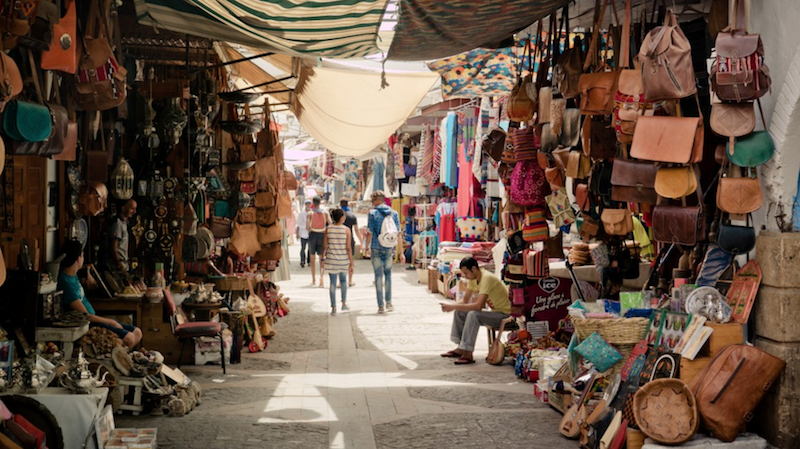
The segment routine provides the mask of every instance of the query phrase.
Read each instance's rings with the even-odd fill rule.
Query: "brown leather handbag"
[[[590,116],[585,119],[582,132],[582,147],[584,154],[594,159],[608,159],[616,157],[617,153],[617,146],[615,138],[616,133],[610,116],[605,115],[599,116]]]
[[[590,196],[592,195],[589,188],[589,185],[585,183],[580,183],[575,185],[575,195],[576,203],[581,211],[587,212],[591,210],[592,206],[592,202]]]
[[[506,136],[506,132],[499,128],[494,128],[482,139],[482,151],[489,155],[493,159],[496,161],[500,161],[504,147]]]
[[[256,214],[257,209],[254,207],[247,207],[240,210],[237,215],[237,221],[240,223],[255,223],[257,220],[257,212]]]
[[[722,176],[719,180],[719,185],[717,191],[717,205],[720,210],[732,214],[745,214],[753,212],[761,208],[763,201],[763,197],[759,181],[756,176],[751,177],[747,176],[735,178],[726,176]]]
[[[277,198],[277,204],[276,206],[278,218],[288,218],[292,216],[292,205],[291,198],[287,190],[283,189],[278,191]]]
[[[527,122],[533,117],[536,107],[534,103],[528,96],[526,86],[532,82],[532,75],[529,74],[523,78],[520,78],[512,90],[508,100],[507,113],[510,120],[518,122]]]
[[[277,242],[281,240],[283,235],[283,231],[282,227],[279,223],[275,223],[269,226],[262,226],[258,225],[258,241],[261,245],[265,245],[273,242]]]
[[[637,121],[636,127],[630,152],[631,156],[637,159],[680,164],[698,163],[702,161],[703,155],[704,133],[702,117],[676,117],[654,116],[641,116]]]
[[[545,169],[545,176],[552,190],[556,190],[565,186],[565,176],[563,171],[557,167],[549,167]]]
[[[268,208],[276,206],[276,198],[275,194],[271,191],[265,191],[256,193],[255,198],[255,208]]]
[[[103,212],[107,206],[107,201],[109,192],[105,184],[98,182],[89,182],[81,187],[79,194],[79,210],[81,216],[97,216]]]
[[[579,78],[580,106],[582,115],[609,115],[613,113],[614,103],[614,96],[617,90],[619,71],[610,71],[608,66],[596,63],[594,73],[585,73]],[[599,32],[601,28],[605,11],[608,6],[609,0],[604,0],[603,4],[595,24],[588,54],[583,67],[584,71],[589,70],[598,60],[598,52],[600,40]]]
[[[697,92],[691,52],[691,44],[678,25],[677,19],[671,10],[667,10],[663,25],[652,30],[643,41],[639,54],[639,58],[642,63],[642,78],[645,98],[650,101],[669,100],[679,99],[692,95]]]
[[[658,195],[665,198],[674,199],[678,199],[683,198],[695,192],[697,185],[697,177],[695,173],[694,165],[671,167],[660,167],[657,172],[655,180],[655,190]]]
[[[262,249],[258,251],[254,257],[258,260],[270,261],[275,260],[280,260],[283,254],[282,249],[280,242],[276,242],[266,245],[264,245]]]
[[[755,100],[769,92],[771,84],[768,66],[763,63],[765,51],[759,34],[749,34],[746,29],[745,10],[744,0],[734,0],[735,21],[730,27],[717,35],[715,47],[717,55],[711,69],[710,80],[713,92],[723,101],[744,102]]]
[[[229,238],[231,235],[231,229],[232,223],[230,219],[226,217],[213,217],[211,221],[210,229],[215,238]]]
[[[14,59],[9,56],[4,52],[0,52],[0,112],[4,109],[6,104],[22,92],[23,82],[19,68]]]
[[[110,14],[110,0],[89,1],[90,11],[85,34],[79,42],[81,48],[76,87],[77,93],[76,100],[84,111],[101,111],[111,109],[121,105],[125,101],[127,94],[126,78],[127,70],[117,61],[109,40],[108,18]]]
[[[66,13],[57,23],[53,24],[52,39],[49,50],[43,51],[41,55],[41,67],[45,70],[56,70],[71,74],[75,74],[77,70],[77,21],[76,0],[68,0],[68,5],[66,9]]]
[[[712,131],[721,136],[734,138],[744,136],[754,131],[756,122],[754,108],[753,104],[749,102],[743,103],[716,103],[712,104],[709,122]]]
[[[658,168],[654,163],[620,159],[616,159],[613,165],[611,181],[612,187],[611,197],[615,201],[650,204],[655,204],[657,201],[657,194],[655,190],[655,180]]]
[[[277,214],[277,207],[268,207],[266,208],[257,208],[256,219],[256,223],[260,226],[270,226],[277,222],[278,219]]]
[[[254,257],[261,248],[258,238],[258,226],[254,223],[241,223],[238,221],[234,221],[229,244],[238,254],[247,254]]]
[[[614,126],[617,139],[620,143],[629,145],[633,139],[635,126],[639,116],[644,115],[648,110],[652,110],[653,104],[645,100],[641,69],[638,63],[638,57],[634,62],[635,69],[630,69],[630,33],[631,11],[631,0],[626,0],[624,25],[622,30],[620,64],[620,74],[618,84],[618,89],[615,96],[614,116]]]
[[[711,432],[712,436],[722,441],[732,442],[753,416],[753,411],[781,375],[786,363],[780,359],[754,347],[736,344],[725,347],[688,385],[695,395],[702,425]]]
[[[577,35],[572,43],[569,42],[570,37],[568,33],[566,44],[568,48],[557,58],[556,63],[553,69],[553,77],[554,83],[561,94],[566,99],[571,99],[576,97],[580,94],[579,83],[579,79],[583,72],[583,44],[580,36]],[[570,31],[569,21],[568,6],[564,8],[563,16],[565,23],[565,29]]]
[[[699,183],[695,192],[697,197],[697,205],[686,207],[666,205],[656,205],[653,210],[652,217],[652,227],[654,239],[659,242],[676,244],[686,246],[694,246],[705,238],[706,232],[703,203],[702,187]]]
[[[591,159],[579,151],[570,151],[566,172],[566,176],[576,179],[583,179],[588,177],[591,172]]]
[[[611,235],[624,236],[634,231],[632,217],[630,209],[626,208],[624,209],[604,209],[601,215],[601,219],[605,233]]]

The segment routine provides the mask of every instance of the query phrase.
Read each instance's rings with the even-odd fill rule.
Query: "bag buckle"
[[[747,413],[743,416],[745,422],[750,422],[753,417],[753,414],[750,412]]]

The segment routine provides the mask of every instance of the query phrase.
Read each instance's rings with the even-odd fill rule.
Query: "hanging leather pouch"
[[[697,178],[693,165],[688,166],[672,167],[662,167],[658,169],[655,180],[655,190],[657,194],[664,198],[677,199],[685,197],[695,192],[697,185]]]
[[[45,106],[40,104],[24,101],[14,100],[7,105],[3,116],[3,128],[6,134],[12,139],[21,142],[41,142],[46,140],[52,135],[52,121],[49,109]]]
[[[747,220],[748,226],[742,226],[732,225],[729,219],[725,223],[720,225],[717,237],[717,243],[720,248],[727,253],[735,255],[746,254],[750,252],[755,246],[756,240],[755,228],[749,226],[750,218],[748,214]]]
[[[709,122],[712,131],[721,136],[728,137],[741,137],[751,133],[755,128],[755,113],[753,103],[716,103],[712,104]]]
[[[610,235],[624,236],[632,232],[633,232],[633,223],[630,209],[624,208],[626,209],[604,209],[601,215],[601,218],[605,232]]]
[[[742,167],[755,167],[763,164],[769,161],[772,157],[774,153],[774,143],[768,131],[756,131],[744,137],[737,139],[733,147],[729,141],[726,147],[726,152],[730,161],[735,165]]]
[[[655,190],[655,181],[658,168],[654,163],[620,159],[615,159],[613,166],[613,170],[611,179],[612,189],[611,198],[615,201],[651,204],[657,203],[657,194]]]
[[[754,212],[762,206],[763,202],[763,197],[758,178],[749,176],[736,178],[724,176],[719,179],[719,185],[717,191],[717,205],[721,211],[733,214],[744,214]]]
[[[704,130],[702,118],[695,117],[641,116],[637,122],[630,153],[631,157],[638,159],[678,164],[699,163],[703,157]]]

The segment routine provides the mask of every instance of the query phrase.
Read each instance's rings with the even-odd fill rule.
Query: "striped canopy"
[[[362,57],[379,52],[376,42],[380,25],[388,0],[135,0],[137,15],[140,23],[158,26],[174,31],[225,41],[245,44],[262,49],[272,49],[277,52],[300,56],[339,58]]]

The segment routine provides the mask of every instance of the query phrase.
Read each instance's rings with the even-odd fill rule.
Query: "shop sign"
[[[571,292],[572,281],[567,278],[560,278],[551,277],[541,279],[535,284],[527,287],[529,300],[526,305],[528,320],[534,322],[538,321],[542,322],[547,321],[550,331],[555,331],[559,326],[559,321],[563,320],[568,314],[567,308],[572,303]]]

